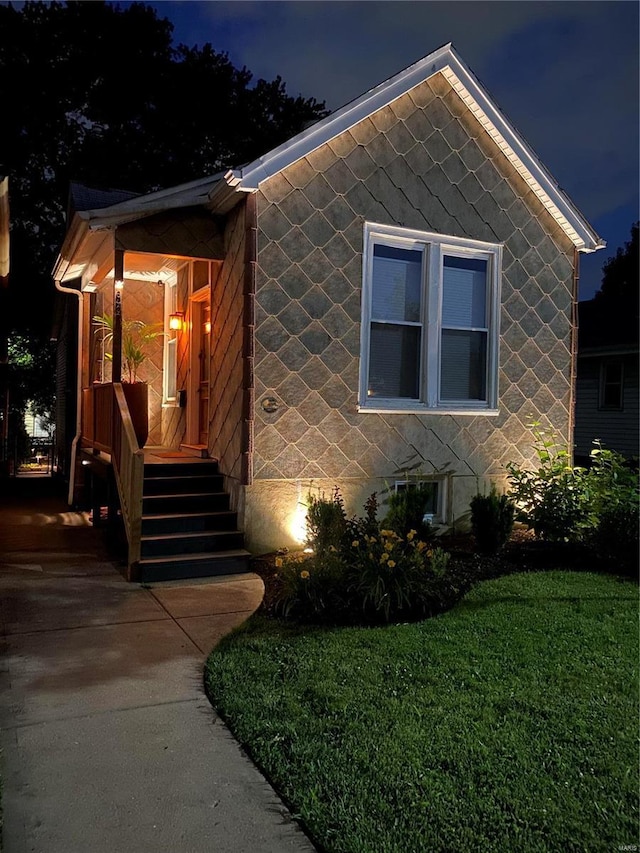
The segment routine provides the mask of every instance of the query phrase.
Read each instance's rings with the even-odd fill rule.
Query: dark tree
[[[619,342],[637,341],[639,333],[639,306],[640,284],[639,251],[639,223],[637,222],[631,227],[631,239],[604,263],[602,283],[594,298],[594,310],[599,314],[601,324],[608,324]]]
[[[281,80],[253,82],[250,71],[233,67],[226,54],[215,51],[208,43],[199,49],[172,45],[173,25],[141,2],[124,9],[98,0],[87,2],[26,2],[19,10],[10,5],[0,5],[0,91],[2,95],[2,121],[0,125],[0,175],[9,177],[11,221],[11,265],[8,300],[4,300],[0,333],[21,346],[22,359],[14,346],[11,396],[16,424],[27,400],[35,400],[40,412],[50,407],[53,395],[54,358],[49,342],[55,293],[50,272],[63,239],[69,183],[74,180],[97,188],[115,188],[144,192],[200,178],[251,161],[327,114],[323,104],[311,99],[289,97]]]
[[[226,54],[217,52],[208,44],[198,48],[172,45],[172,24],[149,7],[137,2],[126,8],[94,0],[87,2],[27,2],[19,9],[0,5],[0,90],[3,94],[3,119],[0,135],[0,175],[9,175],[11,207],[11,287],[13,324],[21,331],[46,337],[49,328],[53,291],[50,273],[64,234],[65,207],[70,179],[100,188],[118,188],[143,192],[200,178],[254,159],[302,129],[308,123],[327,115],[323,105],[315,100],[289,97],[281,80],[253,82],[250,71],[233,67]]]

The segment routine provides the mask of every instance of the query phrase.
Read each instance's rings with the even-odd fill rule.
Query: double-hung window
[[[599,404],[599,409],[618,410],[623,410],[623,391],[624,387],[623,378],[623,364],[621,360],[611,360],[601,363],[600,370],[600,381]]]
[[[365,246],[363,272],[360,409],[384,411],[496,412],[499,308],[499,276],[501,264],[501,246],[401,228],[366,223],[365,228]]]

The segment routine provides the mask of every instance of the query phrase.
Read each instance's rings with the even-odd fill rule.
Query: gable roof
[[[61,259],[72,255],[88,234],[106,230],[165,211],[193,206],[205,206],[214,213],[225,214],[238,203],[241,194],[256,192],[262,183],[438,73],[442,74],[580,252],[592,252],[606,245],[556,182],[529,145],[507,119],[449,43],[440,48],[254,161],[241,167],[186,183],[142,195],[120,191],[95,191],[85,187],[78,188],[78,204],[54,269],[54,277],[61,276]]]
[[[510,123],[471,71],[448,43],[409,67],[251,163],[239,169],[228,171],[221,182],[212,189],[211,200],[218,211],[225,212],[235,204],[234,193],[256,191],[262,182],[275,175],[437,73],[442,74],[580,252],[592,252],[607,245],[597,234],[553,178],[524,139]]]

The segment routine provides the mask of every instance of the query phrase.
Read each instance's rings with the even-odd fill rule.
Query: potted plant
[[[148,436],[148,383],[138,380],[138,370],[147,357],[147,346],[164,332],[161,322],[150,324],[140,320],[122,320],[122,361],[123,371],[122,386],[134,427],[139,446],[143,447]],[[112,345],[114,333],[114,317],[108,313],[92,317],[96,333],[102,333],[105,346]],[[113,357],[112,352],[105,352],[105,358],[112,361]]]

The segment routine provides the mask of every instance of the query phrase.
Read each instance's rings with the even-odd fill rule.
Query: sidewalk
[[[263,586],[257,575],[241,575],[231,579],[147,588],[127,583],[107,555],[101,533],[92,528],[83,514],[71,512],[47,478],[20,478],[13,483],[15,495],[0,498],[0,766],[3,779],[4,853],[271,853],[311,853],[314,849],[273,791],[214,712],[203,691],[203,662],[217,640],[251,615],[261,601]]]

